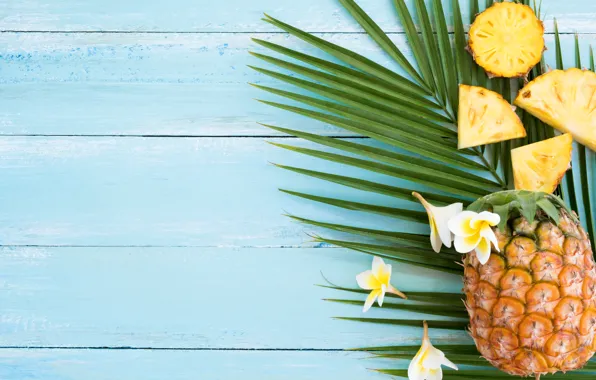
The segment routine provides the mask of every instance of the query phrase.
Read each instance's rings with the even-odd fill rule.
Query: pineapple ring
[[[525,76],[534,66],[540,62],[545,46],[544,37],[544,28],[542,23],[536,16],[533,10],[528,6],[516,3],[504,2],[495,4],[477,16],[469,31],[469,48],[476,62],[492,77],[516,77]]]

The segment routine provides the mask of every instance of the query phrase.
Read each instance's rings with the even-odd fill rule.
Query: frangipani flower
[[[464,211],[451,219],[448,224],[451,231],[455,236],[454,245],[457,252],[462,253],[467,253],[475,250],[478,259],[481,264],[485,264],[489,260],[491,251],[491,243],[499,250],[497,237],[491,227],[497,226],[500,221],[500,215],[486,211],[479,213],[471,211]]]
[[[430,341],[428,334],[428,325],[426,321],[424,323],[424,333],[421,348],[411,362],[408,369],[408,376],[409,380],[442,380],[443,374],[441,365],[444,365],[453,369],[458,370],[457,366],[445,357],[444,353],[433,346]]]
[[[431,245],[434,251],[439,253],[442,245],[443,244],[450,249],[453,239],[453,235],[448,226],[448,221],[456,215],[462,212],[463,208],[463,203],[456,203],[443,207],[437,207],[430,204],[417,192],[413,192],[412,195],[420,201],[426,210],[428,215],[431,232],[430,235]]]
[[[379,307],[382,305],[384,298],[386,292],[392,293],[406,299],[407,297],[401,292],[392,286],[390,282],[392,268],[390,264],[385,264],[384,260],[377,256],[373,257],[372,270],[368,270],[361,273],[356,276],[357,284],[363,289],[371,291],[364,304],[363,312],[369,311],[375,300],[378,300]]]

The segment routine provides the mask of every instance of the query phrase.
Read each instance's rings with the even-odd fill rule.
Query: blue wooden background
[[[321,272],[340,285],[355,286],[354,276],[370,266],[370,258],[341,249],[310,243],[306,228],[281,216],[285,211],[332,221],[351,220],[390,228],[395,221],[356,215],[291,198],[276,191],[279,186],[323,194],[351,193],[352,198],[374,198],[274,168],[270,162],[329,169],[330,164],[279,150],[265,143],[281,138],[255,123],[259,121],[350,138],[336,128],[270,109],[252,99],[267,96],[248,86],[247,82],[270,83],[270,79],[251,71],[246,65],[259,63],[247,53],[262,50],[249,39],[253,36],[317,53],[259,20],[262,11],[362,53],[385,65],[391,63],[366,37],[335,0],[0,0],[0,321],[0,380],[212,379],[379,379],[385,377],[366,370],[389,364],[340,350],[356,346],[401,343],[417,344],[420,330],[334,321],[333,316],[360,316],[360,308],[323,302],[321,298],[343,296],[313,285],[322,282]],[[552,17],[558,18],[567,50],[572,47],[573,32],[580,32],[584,48],[596,39],[596,2],[589,0],[543,0],[549,44],[552,48]],[[394,284],[401,289],[459,290],[458,278],[401,265],[394,270]],[[361,0],[361,5],[407,51],[390,0]],[[465,339],[462,334],[435,333],[434,340]],[[366,316],[381,317],[395,315],[377,308]]]

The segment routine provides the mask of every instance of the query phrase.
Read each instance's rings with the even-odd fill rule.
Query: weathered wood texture
[[[379,379],[383,376],[367,370],[397,364],[362,359],[362,354],[335,351],[356,346],[419,342],[420,330],[332,320],[332,316],[361,316],[360,308],[321,301],[326,297],[354,298],[313,285],[323,282],[321,273],[341,285],[354,286],[354,276],[370,266],[370,257],[312,242],[306,233],[313,230],[289,221],[283,211],[325,220],[403,230],[401,222],[313,204],[277,192],[278,187],[399,206],[402,201],[354,191],[274,168],[272,162],[355,175],[355,170],[286,152],[266,144],[267,136],[278,136],[258,125],[257,121],[331,135],[348,135],[335,128],[268,108],[252,98],[274,98],[248,86],[247,81],[270,85],[275,82],[246,68],[261,63],[247,51],[264,51],[249,40],[254,36],[318,55],[316,51],[259,21],[263,11],[357,51],[389,67],[394,67],[335,0],[116,1],[32,0],[0,0],[0,244],[0,378],[8,380],[219,379]],[[544,1],[547,31],[552,33],[552,16],[557,18],[564,33],[580,32],[584,47],[594,41],[596,4],[588,0]],[[459,278],[396,264],[393,284],[403,289],[459,291]],[[361,4],[409,55],[390,0],[361,0]],[[465,341],[465,334],[434,330],[434,340]],[[375,309],[366,316],[423,318],[418,315]],[[547,61],[553,62],[553,37],[548,35]],[[563,36],[564,49],[571,51],[572,35]],[[362,173],[395,185],[398,180]],[[312,145],[292,139],[272,139],[307,146]],[[412,231],[424,232],[423,226],[410,225]]]
[[[109,379],[178,380],[200,379],[219,380],[242,379],[277,380],[312,380],[324,378],[332,379],[355,380],[369,379],[374,380],[387,379],[387,376],[369,371],[368,367],[383,368],[391,365],[386,361],[369,359],[363,360],[364,354],[338,352],[276,351],[271,352],[237,351],[154,351],[78,350],[0,350],[0,375],[3,380],[103,380]]]
[[[2,282],[0,324],[1,346],[88,347],[127,347],[226,349],[303,349],[335,350],[344,348],[401,343],[417,344],[421,330],[333,320],[335,316],[362,316],[361,306],[342,305],[321,301],[325,298],[364,299],[364,295],[352,295],[315,286],[325,282],[321,274],[342,285],[356,287],[354,276],[371,264],[369,257],[342,249],[243,248],[125,247],[121,248],[67,247],[4,247],[0,252],[3,263],[0,272]],[[404,265],[396,268],[393,283],[407,291],[421,286],[441,291],[457,291],[460,287],[454,275],[437,275],[430,271]],[[456,337],[460,341],[467,341],[466,333],[435,331],[434,338]],[[396,313],[387,309],[375,309],[365,315],[374,318],[389,318]],[[403,317],[422,318],[414,313],[402,313]]]
[[[274,27],[259,21],[264,11],[276,17],[285,19],[308,31],[327,32],[357,32],[361,30],[348,16],[337,0],[305,0],[301,1],[277,0],[260,0],[256,1],[228,0],[215,2],[210,0],[178,0],[165,2],[134,0],[126,1],[112,0],[100,1],[56,0],[50,2],[39,0],[18,1],[2,0],[0,4],[0,30],[37,31],[161,31],[247,33],[274,31]],[[573,0],[569,1],[543,0],[543,9],[547,22],[556,17],[561,22],[562,30],[569,32],[596,32],[593,19],[596,14],[596,4],[589,0]],[[391,0],[361,0],[360,4],[380,26],[388,32],[401,32]],[[463,10],[468,14],[469,1],[460,1]],[[449,9],[450,0],[444,0],[445,8]],[[409,5],[413,4],[412,0],[406,0]],[[553,27],[548,23],[549,31]]]
[[[250,41],[252,34],[91,34],[1,33],[0,38],[0,94],[0,134],[87,135],[149,135],[242,136],[279,134],[256,124],[261,122],[332,135],[348,135],[334,127],[275,109],[257,102],[253,98],[272,99],[277,98],[249,86],[247,82],[291,88],[250,69],[247,65],[262,66],[262,62],[249,55],[249,51],[268,52]],[[396,67],[366,36],[347,34],[324,34],[324,38],[343,46],[349,47],[388,67]],[[263,34],[260,38],[320,56],[324,54],[295,39],[279,34]],[[564,51],[573,51],[573,37],[567,34],[563,39]],[[553,62],[554,48],[553,36],[548,36],[548,62]],[[596,39],[596,35],[582,35],[583,47],[587,48]],[[396,35],[393,39],[410,55],[404,36]]]
[[[398,206],[406,201],[357,191],[276,168],[270,162],[345,173],[348,167],[288,152],[267,144],[267,139],[241,138],[131,138],[105,137],[2,137],[0,141],[0,166],[4,179],[0,184],[0,235],[5,245],[68,245],[117,246],[135,245],[236,247],[287,246],[311,246],[305,228],[281,214],[286,212],[335,221],[357,217],[355,224],[376,226],[388,229],[403,228],[410,223],[333,208],[294,198],[278,191],[278,186],[325,196],[336,195],[350,199]],[[396,180],[362,171],[363,178],[376,178],[393,184]],[[294,144],[307,147],[315,144],[294,140]],[[425,226],[419,225],[413,229],[423,233]],[[272,141],[290,142],[278,139],[268,139]]]

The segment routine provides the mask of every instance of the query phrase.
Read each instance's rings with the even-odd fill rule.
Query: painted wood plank
[[[404,366],[403,361],[392,361],[373,359],[361,360],[367,356],[358,353],[336,352],[235,352],[149,351],[118,351],[110,350],[100,351],[78,350],[0,350],[0,375],[3,380],[111,380],[117,379],[136,380],[193,380],[197,379],[222,380],[236,379],[257,380],[311,380],[325,378],[331,379],[356,380],[368,379],[373,380],[387,379],[387,376],[368,370],[368,368],[388,368],[395,367],[397,362]]]
[[[275,29],[259,20],[264,11],[309,31],[332,32],[356,32],[360,30],[336,0],[304,0],[299,2],[288,0],[263,0],[253,1],[233,0],[214,2],[207,0],[176,0],[168,2],[122,1],[113,0],[97,1],[56,0],[51,2],[40,0],[17,1],[4,0],[0,2],[0,29],[24,31],[36,30],[53,31],[131,31],[240,32],[269,32]],[[552,30],[550,21],[554,17],[560,20],[563,30],[569,32],[596,32],[593,20],[596,14],[596,4],[589,0],[575,0],[568,2],[553,0],[543,0],[543,11],[547,16],[547,27]],[[400,32],[392,2],[388,0],[362,0],[358,3],[388,32]],[[463,9],[467,11],[469,1],[460,1]],[[446,0],[445,8],[449,7]]]
[[[4,33],[0,35],[0,134],[117,135],[161,135],[242,136],[275,134],[257,124],[262,122],[331,135],[345,133],[333,127],[270,108],[253,100],[254,98],[279,99],[246,85],[248,81],[271,86],[276,82],[250,69],[247,65],[261,65],[260,61],[248,54],[249,50],[263,52],[262,48],[250,41],[251,34],[76,34]],[[353,49],[388,67],[396,67],[365,35],[324,35],[330,41]],[[284,35],[266,34],[258,37],[277,43],[286,44],[319,56],[324,56],[303,43]],[[563,36],[564,51],[573,52],[572,36]],[[595,41],[596,35],[581,35],[584,48]],[[550,50],[546,52],[548,61],[553,62],[553,38],[548,37]],[[409,54],[403,35],[392,37]],[[571,60],[574,54],[566,54]]]
[[[283,216],[283,211],[338,222],[350,215],[357,215],[359,225],[412,228],[411,224],[385,218],[332,208],[296,199],[277,191],[278,187],[388,205],[403,206],[405,201],[355,191],[276,168],[271,162],[339,173],[360,175],[358,171],[280,149],[267,144],[266,139],[244,138],[171,138],[5,137],[0,140],[0,171],[4,179],[0,183],[0,236],[4,245],[181,245],[204,246],[286,246],[309,245],[304,227]],[[396,184],[395,179],[362,171],[362,178]],[[298,146],[313,147],[310,143],[294,140]],[[291,143],[287,140],[272,139],[272,141]],[[427,226],[417,226],[420,231]]]
[[[323,298],[365,299],[365,295],[352,295],[315,286],[324,282],[321,273],[339,285],[355,287],[355,275],[371,267],[371,256],[336,248],[289,249],[285,248],[168,248],[18,247],[14,248],[2,247],[0,251],[2,262],[0,269],[0,322],[1,346],[88,347],[216,348],[303,349],[341,349],[373,345],[418,344],[422,329],[370,324],[333,320],[334,316],[362,316],[361,307],[325,302]],[[462,288],[459,276],[443,274],[402,264],[395,264],[392,283],[401,290],[458,291]],[[375,308],[363,316],[374,318],[437,318],[392,310]],[[445,340],[467,342],[466,332],[433,330],[433,336],[437,342]]]

